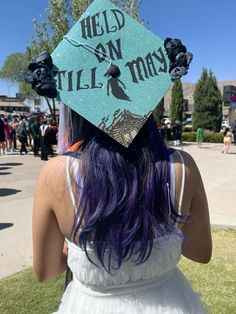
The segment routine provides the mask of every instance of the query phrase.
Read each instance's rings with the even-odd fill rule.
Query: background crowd
[[[182,138],[182,125],[181,121],[174,121],[176,122],[172,125],[169,123],[165,123],[163,120],[162,122],[157,124],[157,127],[162,137],[165,141],[172,141],[174,142],[174,146],[178,146],[181,144]]]
[[[22,154],[26,154],[30,151],[32,151],[35,157],[41,157],[42,160],[47,160],[48,156],[53,157],[54,155],[54,147],[57,143],[57,138],[58,128],[57,123],[54,119],[47,116],[39,115],[40,116],[35,115],[29,116],[24,115],[18,116],[13,116],[10,114],[6,114],[0,117],[0,156],[6,154],[6,152],[19,152],[22,156]]]
[[[48,160],[48,157],[53,157],[55,154],[55,149],[57,144],[58,126],[58,117],[55,119],[47,115],[22,115],[18,116],[5,113],[7,114],[0,116],[0,156],[6,154],[6,152],[15,152],[21,154],[27,154],[30,150],[35,157],[41,157],[42,160]],[[182,143],[182,137],[183,127],[181,121],[177,121],[173,124],[167,123],[164,120],[157,124],[157,127],[163,139],[167,142],[172,141],[174,146],[180,146]],[[236,130],[230,130],[229,128],[225,128],[222,132],[224,136],[224,145],[222,153],[228,153],[230,145],[236,142]],[[201,144],[204,140],[204,130],[200,125],[197,131],[196,140],[198,147],[201,147]]]

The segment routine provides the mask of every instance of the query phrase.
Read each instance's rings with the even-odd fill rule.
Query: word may
[[[85,17],[87,18],[82,19],[80,23],[81,25],[82,38],[86,39],[104,35],[106,33],[113,33],[120,30],[124,27],[125,23],[125,18],[123,14],[120,10],[113,9],[109,11],[111,15],[108,19],[108,13],[106,10],[101,13],[101,16],[99,12],[91,16]],[[109,23],[111,23],[114,25],[109,25]]]
[[[129,68],[132,78],[133,83],[139,83],[139,81],[144,81],[146,77],[147,80],[151,77],[158,76],[160,72],[162,72],[166,73],[167,71],[167,65],[164,53],[163,52],[161,48],[161,46],[157,51],[149,52],[144,58],[140,57],[139,57],[135,60],[130,61],[132,62],[127,62],[125,66]],[[154,61],[157,59],[159,68],[157,68],[157,66]],[[159,66],[161,63],[162,67],[160,66]]]

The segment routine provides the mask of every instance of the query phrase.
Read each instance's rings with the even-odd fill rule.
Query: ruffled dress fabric
[[[176,266],[180,259],[181,255],[182,237],[177,234],[155,238],[151,254],[147,261],[139,265],[134,264],[135,256],[124,262],[118,270],[113,270],[112,276],[102,268],[96,266],[89,261],[84,251],[72,242],[68,241],[68,264],[73,273],[73,281],[68,285],[66,290],[63,295],[59,309],[56,313],[71,314],[158,314],[166,313],[175,314],[202,314],[207,312],[203,307],[198,296],[192,289],[186,278]],[[89,249],[89,257],[97,264],[99,264],[93,250]]]

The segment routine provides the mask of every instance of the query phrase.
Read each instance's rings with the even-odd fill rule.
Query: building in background
[[[194,106],[193,95],[189,95],[188,97],[184,98],[183,111],[183,115],[184,119],[191,118],[194,110]]]
[[[234,128],[236,125],[236,86],[232,85],[227,85],[223,86],[223,120],[227,120],[229,121],[229,125]]]
[[[3,113],[17,113],[29,113],[30,111],[30,106],[24,104],[21,98],[16,93],[16,97],[9,97],[5,95],[0,95],[0,112]]]

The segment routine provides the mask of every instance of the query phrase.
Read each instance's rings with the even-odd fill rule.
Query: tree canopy
[[[176,79],[173,86],[172,90],[171,101],[171,123],[175,123],[175,121],[182,121],[183,117],[183,108],[184,102],[183,93],[182,84],[180,79]]]
[[[162,119],[163,119],[164,111],[164,96],[162,99],[154,110],[153,112],[153,116],[155,120],[157,123],[161,123]]]
[[[35,93],[31,88],[24,80],[24,75],[27,69],[28,65],[28,59],[26,54],[24,53],[17,52],[12,54],[7,57],[1,70],[0,71],[0,79],[2,79],[18,85],[20,93],[25,95],[28,99],[32,99],[35,97]]]
[[[200,126],[206,129],[215,131],[219,131],[221,127],[222,115],[222,97],[220,91],[218,87],[216,78],[211,70],[203,69],[200,80],[197,82],[194,93],[194,104],[193,121],[193,125],[194,131]]]
[[[0,72],[0,78],[3,79],[10,81],[11,83],[15,83],[19,81],[21,79],[22,75],[27,67],[27,60],[24,53],[17,52],[12,54],[7,57],[2,68]]]

